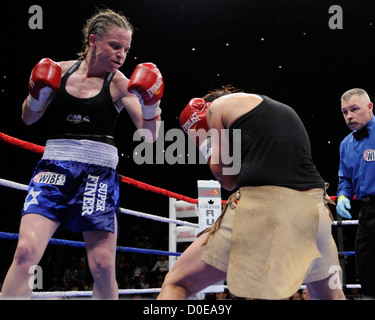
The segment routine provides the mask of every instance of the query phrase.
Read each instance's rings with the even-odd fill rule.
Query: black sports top
[[[118,116],[118,112],[112,100],[110,93],[110,83],[115,73],[108,73],[105,77],[101,91],[93,97],[85,98],[78,98],[73,96],[66,91],[66,83],[71,74],[75,72],[81,64],[82,60],[75,63],[62,77],[60,86],[54,98],[55,115],[52,127],[52,134],[51,138],[66,138],[95,140],[113,144],[113,139],[112,137]]]
[[[312,160],[310,143],[308,135],[304,126],[301,120],[293,109],[286,105],[271,99],[265,96],[261,96],[264,100],[256,107],[236,120],[231,126],[229,130],[231,136],[230,140],[233,141],[233,129],[241,129],[241,168],[238,176],[237,183],[238,187],[245,186],[256,186],[273,185],[286,187],[297,190],[306,190],[314,188],[324,188],[324,181],[317,170]]]

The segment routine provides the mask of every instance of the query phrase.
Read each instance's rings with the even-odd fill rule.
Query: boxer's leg
[[[29,284],[34,282],[30,280],[33,275],[30,271],[30,267],[38,264],[50,239],[56,230],[60,223],[40,215],[36,214],[27,214],[22,217],[20,227],[18,243],[12,264],[5,278],[1,293],[1,298],[30,298],[32,293],[32,286]]]
[[[177,260],[173,267],[167,275],[163,283],[161,292],[157,298],[166,300],[171,299],[185,299],[210,285],[217,283],[226,278],[226,273],[207,264],[200,260],[205,249],[202,245],[205,241],[208,233],[203,233],[196,241],[191,244]]]

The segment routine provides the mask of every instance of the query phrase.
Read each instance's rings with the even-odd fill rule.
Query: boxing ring
[[[196,234],[209,224],[203,222],[203,217],[200,213],[198,207],[201,198],[195,199],[182,195],[142,182],[120,175],[119,176],[121,182],[140,189],[163,195],[169,199],[169,218],[123,208],[119,208],[120,213],[169,224],[169,251],[136,248],[119,246],[116,247],[117,252],[125,252],[139,254],[164,255],[169,257],[169,268],[171,268],[176,260],[182,253],[176,251],[177,243],[194,241]],[[33,291],[32,298],[68,298],[72,297],[76,298],[92,296],[92,291]],[[44,153],[44,147],[25,141],[10,136],[0,132],[0,141],[36,153]],[[147,294],[160,292],[161,288],[152,288],[150,289],[119,289],[118,294],[123,295]],[[52,238],[49,243],[51,245],[60,245],[81,248],[85,247],[85,242]],[[20,183],[0,178],[0,186],[28,192],[28,186]],[[344,221],[333,221],[332,226],[338,227],[353,226],[358,225],[358,220],[346,220]],[[0,231],[0,239],[17,240],[19,234]],[[218,284],[205,289],[203,293],[214,292],[220,292],[225,288],[224,284]],[[358,284],[343,284],[342,289],[359,289],[362,287]],[[339,257],[352,256],[356,255],[354,251],[343,251],[339,253]],[[194,223],[180,219],[183,218],[197,218],[198,223]],[[220,189],[220,185],[216,182],[215,188]],[[226,202],[220,198],[219,200],[222,205]],[[333,200],[337,197],[329,197]],[[199,189],[199,180],[198,182],[198,191]],[[306,287],[302,285],[301,289]]]

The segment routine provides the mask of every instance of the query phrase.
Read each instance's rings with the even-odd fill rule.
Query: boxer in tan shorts
[[[228,86],[212,92],[201,98],[192,99],[180,115],[180,123],[184,131],[194,140],[205,157],[215,178],[228,190],[237,190],[228,200],[221,215],[214,225],[200,234],[195,241],[178,259],[166,277],[158,299],[186,299],[210,285],[226,279],[230,290],[235,296],[259,299],[285,299],[292,295],[305,283],[312,299],[345,299],[337,271],[339,267],[337,248],[331,234],[331,220],[328,206],[329,198],[325,192],[326,186],[312,160],[309,138],[302,122],[294,110],[288,106],[264,96],[233,91],[232,87]],[[223,148],[228,148],[232,155],[241,153],[239,172],[234,171],[235,163],[229,164],[222,160]],[[196,132],[203,132],[207,134],[197,138]],[[226,134],[214,134],[213,129],[217,132],[225,130]]]

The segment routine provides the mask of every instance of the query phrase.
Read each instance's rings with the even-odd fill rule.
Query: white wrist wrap
[[[130,91],[137,96],[141,105],[142,111],[142,116],[144,120],[151,120],[156,118],[161,114],[160,101],[159,101],[154,105],[145,105],[141,95],[136,91],[134,89],[133,91]]]
[[[141,104],[142,110],[142,116],[144,120],[151,120],[156,118],[161,114],[160,101],[159,101],[154,105],[145,105]]]
[[[29,95],[26,102],[27,106],[31,111],[36,112],[42,112],[44,109],[44,103],[42,103],[34,98],[30,95]]]
[[[39,98],[38,100],[32,97],[30,93],[28,97],[27,98],[27,104],[28,108],[34,112],[41,112],[44,110],[46,103],[46,102],[52,91],[52,89],[48,87],[44,87],[46,88],[42,88],[39,93]]]
[[[199,147],[199,150],[205,158],[206,159],[206,163],[208,163],[210,158],[212,154],[212,148],[211,137],[207,137],[209,138],[205,139]]]

